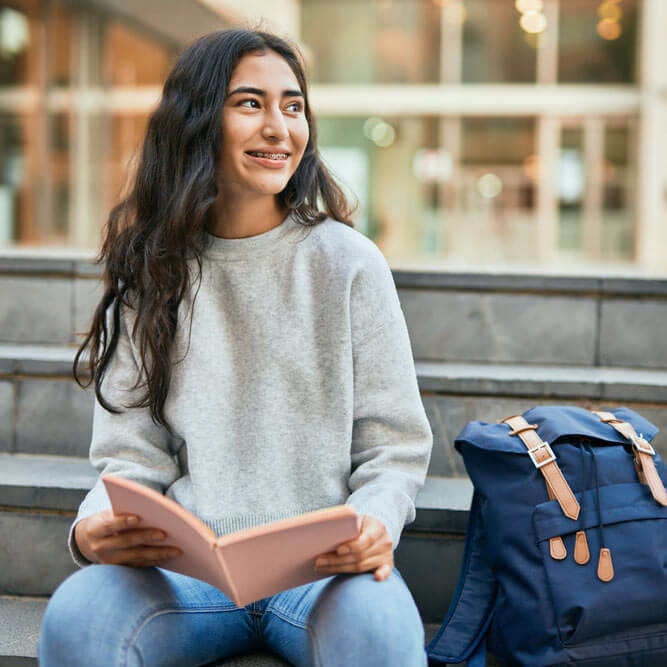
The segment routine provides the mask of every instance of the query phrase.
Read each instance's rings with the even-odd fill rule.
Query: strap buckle
[[[643,434],[640,433],[639,436],[633,434],[630,438],[633,448],[638,451],[653,456],[655,455],[655,451],[651,445],[643,438]]]
[[[541,443],[532,448],[528,448],[528,453],[534,465],[538,469],[547,464],[556,460],[556,457],[548,442],[542,441]],[[538,462],[535,456],[534,452],[538,450],[545,448],[548,454],[548,457],[542,461]]]

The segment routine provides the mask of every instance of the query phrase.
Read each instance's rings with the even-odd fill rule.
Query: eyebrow
[[[240,93],[250,93],[255,94],[259,96],[266,97],[266,91],[258,88],[247,86],[242,86],[236,88],[227,95],[227,98],[235,94]],[[304,98],[303,93],[299,90],[290,89],[282,90],[282,97],[299,97]]]

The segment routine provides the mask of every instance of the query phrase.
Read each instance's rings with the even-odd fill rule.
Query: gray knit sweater
[[[174,367],[164,413],[176,436],[153,423],[147,408],[130,408],[113,415],[95,403],[89,459],[101,474],[81,505],[69,532],[69,549],[78,566],[90,565],[74,543],[73,531],[77,521],[111,506],[100,476],[110,473],[137,481],[173,498],[219,535],[337,504],[351,504],[358,513],[370,515],[384,522],[396,549],[403,526],[415,519],[414,499],[425,479],[434,439],[420,398],[407,328],[389,266],[377,246],[363,234],[331,218],[309,229],[289,215],[279,226],[255,236],[233,240],[209,236],[210,246],[204,256],[201,284],[181,303],[174,352]],[[102,393],[116,406],[127,404],[140,395],[131,388],[138,376],[138,350],[130,335],[134,312],[129,307],[122,311],[120,341],[102,385]]]

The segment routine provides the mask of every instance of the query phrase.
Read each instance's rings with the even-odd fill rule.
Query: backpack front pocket
[[[577,520],[566,518],[555,500],[538,505],[534,510],[533,521],[537,543],[541,553],[562,645],[571,646],[610,634],[656,624],[667,624],[667,508],[656,503],[647,486],[637,483],[607,485],[576,496],[584,509]],[[614,577],[609,581],[602,581],[598,576],[598,560],[603,540],[611,555]],[[588,563],[581,565],[574,560],[575,533],[584,530],[591,555]],[[565,559],[557,560],[550,555],[549,539],[559,536],[563,539],[567,553]]]

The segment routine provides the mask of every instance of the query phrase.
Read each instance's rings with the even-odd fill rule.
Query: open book
[[[218,537],[201,520],[170,498],[142,484],[113,475],[105,475],[102,479],[110,499],[114,514],[135,514],[141,519],[134,527],[155,527],[165,532],[165,539],[156,544],[175,546],[182,551],[181,555],[164,561],[159,567],[205,581],[222,591],[239,607],[288,589],[330,576],[314,569],[315,558],[323,553],[336,550],[337,546],[358,536],[362,522],[352,506],[339,505],[306,513],[296,517],[277,521]]]

